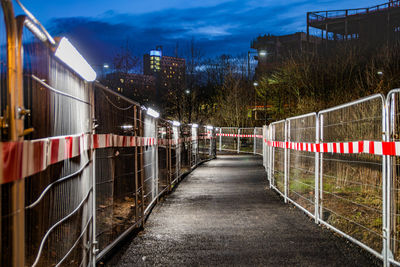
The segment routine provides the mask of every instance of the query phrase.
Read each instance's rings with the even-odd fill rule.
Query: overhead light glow
[[[133,129],[133,125],[123,125],[120,127],[124,130],[132,130]]]
[[[155,118],[158,118],[160,114],[156,111],[150,108],[147,109],[147,114]]]
[[[57,57],[71,68],[81,76],[85,80],[90,82],[96,80],[96,73],[93,69],[73,45],[69,42],[67,38],[63,37],[60,41],[56,50],[55,55]]]
[[[192,124],[192,128],[198,128],[198,124]]]
[[[173,126],[178,126],[179,127],[181,125],[180,122],[176,121],[173,121]]]
[[[206,126],[207,129],[212,130],[213,128],[213,126]]]
[[[258,86],[259,85],[258,82],[254,82],[253,84],[254,86]]]
[[[262,50],[259,52],[259,56],[263,56],[262,57],[267,55],[267,52],[264,50]]]

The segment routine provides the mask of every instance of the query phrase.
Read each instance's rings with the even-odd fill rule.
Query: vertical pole
[[[139,204],[138,193],[139,189],[138,182],[139,181],[138,176],[138,147],[139,143],[138,130],[138,123],[137,125],[138,116],[137,111],[138,107],[136,105],[134,108],[134,125],[135,133],[134,131],[135,137],[135,144],[134,155],[135,177],[134,176],[135,182],[135,222],[138,222],[139,212]]]
[[[319,216],[320,220],[324,220],[323,216],[323,182],[324,184],[323,175],[323,153],[320,153],[319,160],[319,194],[318,192],[319,198]],[[322,143],[324,139],[324,134],[323,130],[324,124],[324,116],[322,113],[319,117],[318,121],[319,123],[319,134],[320,132],[319,139],[319,143]]]
[[[314,191],[315,189],[314,197],[315,195],[314,203],[315,201],[314,213],[315,219],[315,223],[319,224],[319,211],[318,213],[319,205],[319,152],[316,151],[315,154],[315,186]],[[316,126],[315,133],[315,140],[316,144],[319,144],[319,119],[318,115],[315,115],[315,128]]]
[[[288,129],[287,125],[287,121],[285,121],[284,124],[284,140],[285,144],[284,149],[284,202],[287,203],[287,198],[288,184],[288,155],[286,146],[287,138],[287,133]]]
[[[141,206],[140,213],[142,220],[141,224],[144,225],[144,211],[145,209],[144,196],[144,150],[143,137],[141,142],[140,149],[140,167],[141,173],[140,177],[141,185],[141,192],[140,196],[141,202]],[[141,108],[139,111],[139,126],[140,136],[142,137],[144,136],[143,125],[143,113]]]
[[[96,239],[96,217],[97,219],[96,212],[96,151],[91,143],[92,170],[92,188],[93,186],[92,195],[92,246],[91,250],[92,258],[91,256],[92,263],[92,267],[96,267],[96,255],[98,251],[97,246],[98,243]],[[92,85],[91,90],[91,107],[92,129],[92,134],[93,136],[96,132],[96,121],[95,117],[94,92],[94,85]]]
[[[222,128],[220,128],[219,144],[219,151],[222,151]]]
[[[253,141],[253,154],[256,154],[256,127],[254,128]]]
[[[12,4],[10,0],[0,1],[4,12],[4,17],[6,26],[7,38],[7,84],[8,122],[9,126],[8,130],[9,136],[9,141],[18,141],[22,139],[23,125],[21,118],[18,118],[17,109],[23,106],[23,91],[22,84],[23,80],[22,71],[22,33],[23,23],[19,25],[19,30],[17,27]],[[12,209],[14,213],[12,220],[12,266],[25,266],[25,182],[23,178],[13,182],[11,189]]]
[[[154,123],[155,127],[154,134],[155,138],[154,149],[155,157],[154,155],[155,160],[154,169],[155,189],[155,195],[157,198],[158,201],[158,197],[159,191],[158,193],[159,185],[159,178],[158,159],[158,146],[159,148],[158,141],[158,119],[154,119]]]
[[[238,128],[238,132],[237,141],[238,142],[237,147],[237,153],[240,153],[240,128]]]

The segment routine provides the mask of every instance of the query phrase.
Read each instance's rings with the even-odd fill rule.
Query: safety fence
[[[285,202],[291,202],[315,220],[316,223],[322,224],[352,241],[382,260],[385,266],[400,265],[400,236],[399,167],[400,146],[398,120],[399,122],[400,88],[390,92],[386,98],[381,94],[374,95],[336,107],[275,122],[263,127],[263,161],[271,188],[283,196]]]
[[[219,151],[224,151],[242,153],[251,153],[261,155],[263,154],[263,128],[260,127],[252,128],[222,127],[216,128],[217,146]]]
[[[214,158],[216,153],[216,142],[215,129],[211,126],[185,125],[160,118],[158,113],[135,102],[96,82],[92,82],[94,72],[73,46],[67,43],[63,48],[69,50],[67,59],[62,58],[62,42],[69,42],[65,39],[53,39],[33,16],[21,5],[27,15],[15,17],[11,1],[1,0],[0,40],[2,49],[0,56],[1,69],[0,122],[1,131],[0,154],[0,266],[93,266],[125,236],[133,230],[143,226],[146,217],[162,195],[171,191],[183,176],[204,161]],[[68,59],[77,55],[82,64],[76,68]],[[86,64],[87,70],[78,69]]]

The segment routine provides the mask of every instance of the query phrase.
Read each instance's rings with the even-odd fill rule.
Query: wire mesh
[[[382,156],[370,154],[355,154],[323,153],[320,158],[320,218],[324,221],[355,239],[360,241],[380,254],[382,250],[382,222],[383,218],[382,209],[383,202],[382,195]],[[383,125],[383,119],[382,115],[383,103],[381,95],[376,95],[365,100],[347,104],[341,107],[320,112],[320,142],[343,142],[364,140],[377,141],[382,141]]]
[[[239,136],[238,140],[239,144],[239,152],[250,153],[254,153],[254,129],[256,128],[240,128],[239,131]]]
[[[280,147],[272,147],[271,155],[272,159],[271,174],[271,185],[274,187],[283,195],[285,194],[285,149]],[[279,121],[281,122],[271,123],[271,141],[275,141],[284,142],[286,138],[285,131],[285,121]]]
[[[157,172],[158,168],[157,151],[157,146],[153,145],[148,145],[144,147],[144,161],[143,165],[144,173],[144,201],[145,209],[148,210],[154,201],[157,197],[158,193],[158,176]],[[145,115],[143,124],[144,132],[144,137],[157,139],[157,119],[147,115]]]
[[[192,166],[191,161],[191,157],[192,149],[191,144],[192,146],[192,126],[190,125],[181,125],[180,129],[181,149],[181,174],[186,173],[190,171]]]
[[[199,135],[199,131],[198,127],[192,127],[191,132],[191,162],[192,168],[196,166],[200,161],[199,160],[199,148],[198,144],[199,140],[198,141]]]
[[[216,138],[218,143],[217,145],[218,149],[222,149],[220,150],[237,152],[238,146],[237,147],[238,141],[238,136],[237,138],[238,132],[238,128],[236,127],[221,127],[219,132],[220,136]]]
[[[92,153],[88,151],[73,159],[63,161],[51,166],[44,171],[25,179],[25,197],[26,205],[25,218],[26,232],[25,261],[27,265],[49,266],[59,264],[87,265],[92,260],[91,255],[93,218],[92,211],[93,196],[92,171]],[[24,106],[31,110],[31,115],[25,118],[25,128],[34,128],[33,132],[24,139],[37,139],[58,136],[82,134],[91,132],[91,126],[92,93],[91,86],[82,81],[78,76],[55,58],[49,48],[24,28],[22,41],[24,53],[23,71],[24,77]]]
[[[169,176],[169,143],[170,123],[159,119],[157,127],[158,135],[158,192],[163,192],[168,189],[170,183]]]
[[[143,211],[141,173],[141,153],[137,146],[135,147],[102,148],[96,150],[96,238],[98,241],[100,251],[113,243],[116,238],[129,228],[140,221]],[[140,136],[140,108],[131,102],[112,94],[100,87],[95,87],[95,116],[97,124],[96,134],[114,134],[128,136]]]
[[[255,140],[254,145],[255,143],[255,148],[254,150],[255,154],[262,155],[263,155],[263,143],[264,145],[263,138],[263,128],[259,127],[257,127],[254,129],[255,137],[254,135]]]
[[[181,145],[179,141],[180,137],[180,131],[179,127],[173,125],[170,129],[170,179],[172,184],[174,184],[177,182],[180,175],[180,167]]]
[[[313,152],[292,150],[288,149],[287,153],[288,175],[287,173],[288,193],[288,197],[293,201],[310,212],[310,214],[314,215],[315,210],[315,174],[316,170],[315,165],[315,153]],[[312,143],[316,142],[317,114],[310,114],[304,116],[287,119],[288,142],[305,143]]]
[[[387,158],[390,167],[388,170],[388,186],[390,189],[390,199],[389,206],[390,214],[389,221],[390,227],[389,229],[391,234],[390,237],[390,241],[389,245],[394,257],[394,261],[400,262],[400,160],[398,156],[391,156]],[[396,90],[389,94],[387,99],[389,104],[388,121],[389,130],[388,133],[388,141],[396,142],[400,141],[399,123],[400,121],[400,90]]]

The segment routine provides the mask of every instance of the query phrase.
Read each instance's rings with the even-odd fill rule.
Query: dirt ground
[[[290,205],[284,204],[281,198],[274,192],[267,188],[267,182],[261,158],[250,155],[221,155],[215,160],[205,163],[186,177],[171,195],[154,208],[143,230],[120,246],[115,254],[103,265],[110,266],[326,266],[376,266],[381,263],[372,256],[346,240],[315,224],[312,220],[299,210]]]

